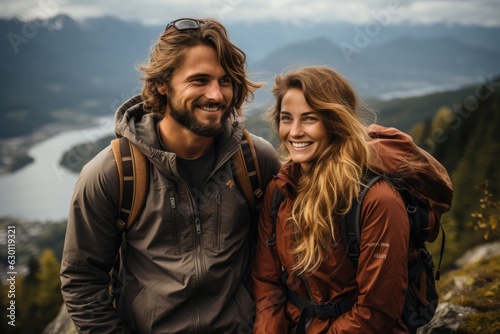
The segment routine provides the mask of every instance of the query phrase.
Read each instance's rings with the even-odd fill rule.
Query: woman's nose
[[[300,121],[294,121],[291,127],[290,132],[290,136],[295,137],[301,136],[303,133],[303,129],[302,125]]]

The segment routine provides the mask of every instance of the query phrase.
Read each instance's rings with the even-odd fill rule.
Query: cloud
[[[163,24],[176,18],[188,16],[207,17],[214,17],[226,23],[242,22],[253,23],[271,20],[299,25],[308,25],[327,22],[348,22],[358,24],[369,22],[378,13],[394,9],[398,11],[391,14],[391,23],[408,22],[418,24],[429,24],[436,23],[480,25],[487,26],[500,26],[500,2],[496,0],[452,0],[443,1],[427,0],[354,0],[348,1],[332,0],[252,0],[144,0],[129,1],[113,0],[2,0],[0,7],[0,15],[4,17],[17,17],[24,19],[39,17],[46,18],[59,14],[67,14],[76,19],[108,15],[129,21],[138,21],[145,24]]]

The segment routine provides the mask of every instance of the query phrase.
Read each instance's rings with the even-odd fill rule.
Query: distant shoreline
[[[71,124],[51,123],[44,126],[29,135],[14,137],[12,138],[0,139],[0,177],[18,171],[35,161],[28,153],[33,146],[64,132],[69,131],[76,130],[92,126],[92,124]]]

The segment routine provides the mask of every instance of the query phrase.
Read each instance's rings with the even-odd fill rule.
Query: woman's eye
[[[222,79],[218,82],[222,85],[231,85],[232,83],[231,79],[229,78],[224,78]]]

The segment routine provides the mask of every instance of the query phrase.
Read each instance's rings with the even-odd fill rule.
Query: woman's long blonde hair
[[[366,126],[361,119],[358,100],[354,90],[346,79],[335,71],[327,67],[313,66],[294,70],[283,76],[276,76],[273,91],[276,101],[270,114],[274,128],[279,129],[281,104],[283,97],[287,91],[293,88],[299,89],[304,94],[306,102],[317,114],[324,124],[330,136],[330,145],[313,163],[307,171],[303,171],[298,183],[297,196],[293,204],[290,220],[295,228],[296,242],[295,248],[290,251],[298,257],[294,271],[311,273],[317,270],[324,258],[326,249],[338,241],[338,232],[335,228],[335,221],[347,213],[360,190],[362,178],[368,167],[371,157]]]

